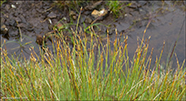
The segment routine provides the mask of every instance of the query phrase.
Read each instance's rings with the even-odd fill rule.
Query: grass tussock
[[[92,26],[88,27],[91,38],[86,38],[86,30],[82,30],[78,31],[79,27],[78,25],[80,16],[79,14],[75,32],[72,28],[71,30],[72,34],[73,48],[65,41],[62,31],[56,35],[53,36],[58,37],[56,41],[54,40],[52,44],[53,48],[53,53],[46,47],[40,48],[40,55],[36,54],[33,47],[30,48],[31,56],[29,60],[25,59],[23,53],[23,60],[18,60],[18,58],[9,58],[7,55],[6,45],[4,50],[1,48],[1,83],[2,87],[1,94],[1,99],[17,99],[40,100],[84,100],[88,99],[95,100],[174,100],[182,100],[186,99],[184,95],[186,91],[185,76],[186,75],[184,66],[185,60],[181,65],[177,60],[177,69],[173,74],[170,69],[160,70],[160,62],[163,51],[164,44],[161,53],[158,59],[156,59],[156,63],[153,68],[151,64],[153,50],[152,48],[150,56],[147,56],[150,38],[145,40],[143,36],[141,42],[138,42],[138,46],[132,60],[129,60],[127,45],[127,37],[124,37],[123,40],[117,38],[112,42],[107,34],[106,44],[102,44],[102,38],[96,34]],[[112,45],[114,48],[110,49]],[[116,37],[117,35],[117,29],[116,32]],[[171,55],[172,58],[173,51]]]
[[[159,59],[157,59],[155,67],[151,67],[151,57],[153,50],[152,48],[151,52],[151,56],[147,56],[149,38],[145,42],[143,38],[138,46],[134,55],[133,60],[130,61],[129,59],[127,47],[127,37],[122,41],[116,38],[113,43],[110,40],[108,35],[107,38],[107,44],[103,45],[100,38],[94,36],[94,30],[91,31],[91,38],[87,41],[88,38],[80,38],[77,33],[72,30],[74,34],[74,48],[70,48],[68,44],[62,38],[56,42],[53,43],[54,53],[52,53],[48,50],[46,48],[44,53],[41,49],[39,56],[35,53],[33,48],[30,48],[31,54],[30,60],[24,60],[20,61],[16,58],[10,59],[7,55],[7,50],[1,49],[2,60],[1,71],[2,99],[17,99],[42,100],[84,100],[88,99],[97,100],[174,100],[182,100],[186,99],[184,95],[186,89],[185,80],[185,76],[184,61],[181,65],[178,61],[177,63],[177,69],[174,74],[170,71],[159,71],[160,66],[161,52]],[[111,51],[111,44],[115,47]]]

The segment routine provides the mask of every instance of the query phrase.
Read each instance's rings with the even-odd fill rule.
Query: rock
[[[56,18],[57,15],[53,12],[52,12],[48,14],[48,18]]]
[[[70,11],[69,16],[73,16],[77,14],[73,11]]]
[[[11,20],[7,20],[5,24],[8,25],[12,26],[16,25],[16,21],[13,19],[9,19]]]
[[[11,6],[12,8],[16,8],[16,6],[12,4]]]
[[[50,19],[48,19],[48,21],[51,25],[52,24],[52,20]]]
[[[61,18],[66,21],[68,19],[65,17]]]
[[[4,35],[8,33],[8,27],[7,29],[6,25],[2,25],[0,31],[1,33],[0,34],[3,34]]]
[[[19,15],[18,12],[16,12],[12,14],[14,15],[12,16],[17,17]]]
[[[97,18],[100,14],[98,10],[94,10],[91,14],[94,18]]]
[[[70,11],[69,16],[73,18],[75,21],[77,19],[76,14],[74,11]]]
[[[29,31],[33,31],[33,27],[34,28],[32,24],[28,23],[27,24],[23,23],[19,23],[17,26],[17,27],[24,28]]]
[[[26,28],[28,31],[32,31],[34,27],[32,24],[28,23],[27,24]]]
[[[55,19],[51,19],[53,24],[51,25],[55,25],[60,21],[56,19]],[[63,18],[62,17],[62,19],[63,19]]]
[[[97,18],[101,16],[106,16],[108,14],[108,10],[105,10],[104,7],[101,11],[95,10],[90,14],[95,18]]]
[[[21,14],[20,17],[20,18],[23,23],[27,23],[26,18],[25,20],[25,16],[24,18]]]
[[[90,24],[92,21],[93,20],[89,17],[86,17],[85,19],[85,23]]]
[[[9,33],[10,37],[14,37],[18,35],[19,33],[18,34],[18,29],[14,29],[14,28],[10,30],[9,29],[8,35]]]
[[[75,15],[71,17],[74,19],[75,21],[77,18]]]

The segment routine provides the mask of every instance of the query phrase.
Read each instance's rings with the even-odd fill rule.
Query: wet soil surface
[[[73,5],[69,2],[45,1],[6,1],[1,6],[1,46],[3,49],[6,48],[8,52],[8,56],[10,57],[13,55],[18,56],[22,50],[27,59],[30,57],[30,47],[34,47],[35,52],[39,55],[39,48],[42,44],[42,40],[43,36],[55,32],[55,28],[62,29],[66,38],[67,42],[71,43],[71,40],[68,38],[72,35],[69,31],[70,28],[75,29],[81,5],[83,7],[81,13],[79,24],[82,28],[86,28],[92,23],[102,23],[99,26],[100,30],[95,28],[96,33],[101,36],[101,38],[107,37],[107,30],[109,31],[109,35],[112,41],[117,37],[115,33],[115,29],[117,29],[118,33],[123,36],[128,36],[128,47],[130,59],[132,58],[137,47],[137,39],[140,41],[147,26],[149,22],[149,25],[145,34],[145,38],[151,37],[149,50],[148,55],[150,55],[151,48],[154,48],[153,55],[153,62],[157,56],[158,58],[165,40],[165,47],[161,63],[166,63],[167,59],[171,52],[174,44],[178,37],[177,45],[175,49],[179,62],[182,62],[185,58],[185,24],[181,28],[183,23],[185,22],[185,15],[186,7],[185,9],[186,2],[182,1],[178,2],[167,1],[163,2],[159,1],[124,1],[126,2],[119,1],[125,5],[132,3],[130,6],[126,6],[117,19],[113,13],[114,12],[109,11],[108,7],[105,2],[100,1],[96,2],[91,1],[90,3],[84,2],[78,5]],[[100,18],[96,18],[94,14],[93,15],[94,10],[101,11],[102,10],[108,11],[105,15]],[[45,41],[49,48],[52,49],[50,39],[46,39]],[[172,61],[174,66],[176,67],[176,60],[174,54]],[[58,6],[61,2],[64,6],[60,7]],[[103,40],[103,43],[106,43],[106,40]],[[6,39],[6,45],[4,42]]]

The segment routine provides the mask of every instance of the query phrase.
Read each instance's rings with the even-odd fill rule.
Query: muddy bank
[[[120,2],[124,4],[122,5],[132,4],[123,8],[125,9],[120,11],[122,12],[117,19],[112,11],[108,11],[110,10],[106,4],[106,2],[82,2],[78,5],[71,4],[71,2],[65,2],[64,6],[60,7],[55,4],[59,2],[51,1],[44,2],[42,1],[9,1],[1,4],[1,46],[5,49],[4,40],[6,40],[6,48],[8,51],[8,56],[12,56],[15,52],[17,55],[21,53],[22,49],[24,54],[28,59],[30,56],[30,52],[29,48],[33,46],[37,54],[39,54],[39,48],[41,44],[38,44],[40,39],[45,35],[50,32],[54,31],[54,27],[62,30],[65,34],[67,42],[71,43],[70,37],[73,33],[70,33],[68,29],[75,28],[81,5],[83,8],[79,22],[79,26],[85,28],[91,24],[92,22],[96,23],[100,23],[103,25],[99,25],[99,29],[95,29],[102,38],[106,37],[107,30],[109,30],[111,40],[115,40],[115,27],[121,35],[129,37],[128,42],[129,55],[131,60],[137,46],[137,38],[141,39],[144,31],[148,23],[151,22],[147,29],[145,36],[147,38],[151,36],[149,51],[148,56],[150,53],[150,49],[154,47],[153,57],[153,61],[155,61],[155,57],[159,57],[164,40],[165,42],[165,47],[161,63],[166,63],[167,57],[171,51],[174,43],[179,35],[179,39],[175,51],[180,62],[182,62],[185,58],[185,24],[182,30],[181,28],[182,24],[185,20],[185,2],[182,1],[178,2],[167,1],[163,2],[159,1],[154,2],[152,1],[132,1]],[[96,19],[93,12],[104,10],[108,10],[105,16],[100,18]],[[51,42],[47,38],[46,42],[47,46],[51,49]],[[173,55],[173,66],[176,66],[176,62],[175,55]]]

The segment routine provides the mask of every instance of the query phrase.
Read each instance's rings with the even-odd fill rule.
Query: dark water
[[[164,66],[169,61],[172,50],[177,39],[177,42],[172,58],[170,62],[171,63],[173,68],[177,68],[177,61],[175,55],[176,53],[179,62],[180,64],[184,61],[186,52],[185,49],[186,46],[185,41],[185,22],[186,24],[185,15],[185,10],[181,9],[180,10],[181,6],[176,7],[174,4],[176,3],[166,2],[166,6],[160,7],[159,3],[162,3],[160,2],[151,2],[152,6],[147,6],[149,7],[148,9],[142,8],[141,11],[135,13],[137,13],[135,17],[131,14],[127,14],[125,18],[121,19],[120,19],[116,22],[112,23],[114,22],[102,21],[106,24],[109,24],[114,25],[115,29],[116,27],[119,32],[122,32],[123,30],[127,30],[132,23],[131,22],[131,18],[141,19],[141,20],[137,22],[135,27],[132,28],[133,31],[128,32],[129,39],[128,40],[128,45],[129,55],[130,59],[132,59],[134,54],[137,47],[137,38],[140,40],[143,36],[144,31],[147,25],[151,20],[150,24],[147,29],[145,34],[145,38],[147,38],[151,36],[149,48],[147,55],[148,57],[150,54],[150,52],[152,48],[154,48],[152,58],[152,63],[155,63],[156,57],[159,58],[163,45],[165,41],[165,45],[162,57],[160,63]],[[143,19],[143,15],[144,15],[147,14],[150,16],[149,19]],[[116,36],[112,35],[111,39],[114,40]],[[106,19],[110,19],[112,18],[108,18]],[[145,13],[145,14],[142,13],[146,12]]]

